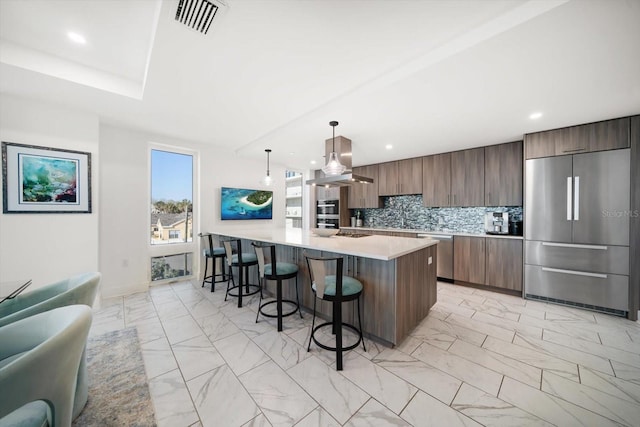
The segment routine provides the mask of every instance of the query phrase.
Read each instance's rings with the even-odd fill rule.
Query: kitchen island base
[[[314,239],[308,244],[284,244],[276,239],[258,234],[251,236],[250,231],[231,235],[245,239],[243,246],[253,241],[262,241],[276,243],[277,259],[297,264],[299,268],[299,288],[302,305],[306,311],[311,311],[315,299],[312,289],[304,255],[319,257],[343,256],[344,260],[343,274],[357,278],[364,286],[361,303],[363,332],[365,336],[388,346],[398,346],[409,334],[428,314],[430,309],[437,302],[437,282],[436,273],[437,257],[436,242],[429,242],[422,239],[416,239],[417,246],[410,251],[404,251],[397,256],[384,259],[369,257],[361,247],[357,251],[350,250],[349,243],[354,240],[347,237],[332,237],[327,239],[327,243],[331,240],[330,250],[325,250],[323,240]],[[342,317],[345,323],[357,323],[357,306],[344,303]],[[323,318],[330,319],[332,315],[332,303],[318,300],[315,311]],[[378,236],[368,236],[370,246],[389,244],[388,239],[410,240],[396,237]],[[283,298],[295,298],[295,288],[287,287],[283,292]],[[344,250],[340,250],[334,239],[345,239]],[[227,234],[213,232],[224,239]]]

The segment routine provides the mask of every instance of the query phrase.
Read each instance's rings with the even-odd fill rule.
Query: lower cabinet
[[[454,280],[474,284],[484,285],[514,291],[522,291],[523,245],[522,240],[502,238],[454,236]]]
[[[518,291],[522,291],[523,248],[523,244],[522,240],[510,239],[486,238],[486,277],[485,284],[489,286]]]
[[[478,284],[485,284],[485,237],[454,236],[454,280]]]

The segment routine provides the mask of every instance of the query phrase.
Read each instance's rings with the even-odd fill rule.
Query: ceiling
[[[640,113],[640,0],[483,0],[431,1],[409,0],[225,0],[206,36],[174,21],[178,0],[0,0],[0,91],[97,113],[101,122],[175,137],[176,143],[187,140],[233,149],[240,156],[263,158],[265,148],[272,148],[271,161],[299,170],[321,167],[325,139],[331,138],[330,120],[340,121],[335,133],[352,139],[354,166],[517,140],[525,133]],[[87,44],[73,44],[67,37],[68,30],[84,35]],[[539,110],[543,116],[531,121],[529,115]]]

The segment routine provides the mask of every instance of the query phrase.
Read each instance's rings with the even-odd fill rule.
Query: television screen
[[[272,219],[272,204],[273,192],[269,191],[245,189],[221,187],[221,220],[242,220],[265,219]]]

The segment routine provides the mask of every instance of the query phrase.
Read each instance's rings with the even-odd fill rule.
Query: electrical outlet
[[[428,259],[428,263],[430,266],[433,262],[433,260],[431,256],[429,256]]]

